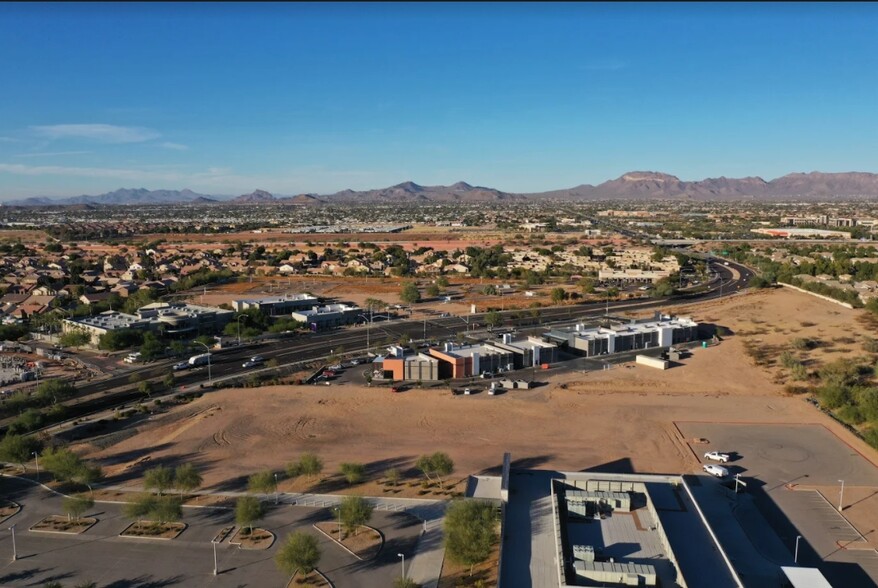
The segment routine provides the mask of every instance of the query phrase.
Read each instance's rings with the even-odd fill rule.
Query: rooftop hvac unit
[[[512,334],[503,334],[502,337],[502,342],[505,344],[511,344],[512,342]]]
[[[454,348],[454,347],[453,343],[449,342],[445,342],[447,343],[444,343],[443,348],[444,352],[452,352]]]

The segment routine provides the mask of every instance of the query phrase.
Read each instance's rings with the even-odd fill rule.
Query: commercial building
[[[429,355],[439,360],[439,379],[455,379],[472,377],[488,371],[493,372],[507,369],[514,364],[514,351],[491,344],[478,344],[459,346],[452,343],[445,343],[442,350],[432,348],[428,350]]]
[[[698,334],[698,323],[689,318],[657,314],[653,319],[635,320],[628,322],[617,322],[590,328],[583,324],[578,324],[572,327],[553,330],[543,336],[547,341],[561,345],[566,345],[570,350],[574,350],[587,357],[611,354],[634,350],[661,347],[669,347],[676,344],[697,340]]]
[[[524,339],[515,340],[512,334],[503,334],[500,342],[491,344],[495,347],[512,352],[512,369],[518,369],[536,366],[545,363],[554,363],[558,361],[558,352],[557,345],[543,340],[538,337],[528,337]]]
[[[400,346],[392,348],[393,353],[383,358],[377,358],[373,365],[382,372],[384,379],[429,382],[435,382],[440,380],[439,373],[440,360],[425,353],[421,353],[405,355],[404,351]]]
[[[479,476],[471,478],[467,491],[467,497],[499,503],[501,515],[500,565],[498,582],[499,588],[561,588],[577,586],[613,587],[648,586],[678,586],[690,588],[743,588],[743,583],[684,477],[675,475],[621,474],[590,472],[564,472],[512,468],[510,456],[505,454],[500,477]]]
[[[212,334],[220,332],[231,320],[234,315],[233,311],[223,309],[180,303],[155,303],[139,308],[136,315],[113,311],[107,311],[94,316],[66,319],[62,323],[62,333],[84,332],[90,335],[92,344],[97,345],[101,335],[114,331],[126,329],[135,329],[159,332],[168,337],[175,338],[188,338],[203,334]]]
[[[305,323],[313,330],[318,330],[356,323],[358,318],[363,311],[360,307],[341,304],[331,304],[323,306],[314,306],[310,309],[291,312],[291,318],[297,321]]]
[[[319,304],[319,299],[311,294],[305,293],[291,294],[275,297],[267,297],[248,299],[233,300],[232,305],[236,312],[240,312],[254,308],[258,309],[265,314],[271,316],[291,314],[294,311],[313,308],[314,306]]]
[[[850,238],[850,233],[841,231],[807,228],[766,228],[762,229],[751,229],[751,232],[767,235],[774,237],[787,238]]]
[[[150,320],[142,319],[137,316],[116,311],[106,311],[97,315],[79,318],[66,319],[62,320],[62,333],[85,333],[90,336],[92,345],[97,345],[101,336],[112,331],[128,329],[150,330]]]

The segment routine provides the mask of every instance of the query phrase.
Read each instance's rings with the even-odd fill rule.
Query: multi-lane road
[[[232,376],[245,376],[251,369],[241,367],[243,362],[257,354],[282,366],[318,360],[343,350],[346,355],[366,352],[368,348],[383,347],[386,341],[396,342],[405,335],[412,341],[438,341],[456,338],[457,334],[485,328],[485,313],[439,317],[425,315],[421,318],[394,320],[314,333],[301,333],[290,337],[221,350],[213,352],[209,375],[207,366],[176,372],[177,386],[186,387]],[[504,327],[523,327],[531,329],[594,319],[608,313],[664,308],[715,299],[737,293],[745,289],[753,273],[748,268],[732,262],[710,261],[710,267],[715,273],[714,278],[698,292],[682,293],[666,298],[624,300],[540,308],[538,317],[519,311],[502,311]],[[77,385],[77,397],[67,402],[69,417],[79,417],[144,398],[129,383],[133,373],[144,379],[162,378],[171,371],[177,359],[156,362],[100,380]],[[6,422],[0,422],[0,427],[5,428]]]

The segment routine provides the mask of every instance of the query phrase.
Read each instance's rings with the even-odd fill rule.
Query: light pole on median
[[[398,553],[398,557],[402,558],[402,578],[404,582],[406,578],[405,567],[405,557],[403,553]]]
[[[839,480],[840,484],[841,482],[840,494],[838,511],[842,513],[843,507],[843,502],[844,484],[844,480]]]
[[[39,480],[40,474],[38,458],[38,453],[36,452],[32,452],[32,454],[35,458],[36,470],[36,476],[38,482]]]
[[[194,342],[198,344],[204,346],[207,352],[209,385],[213,386],[212,385],[211,366],[211,359],[210,348],[205,344],[198,341]]]
[[[17,553],[15,539],[15,524],[14,524],[8,529],[11,531],[12,539],[13,552],[12,559],[13,562],[17,560]]]
[[[240,324],[241,319],[246,317],[247,316],[242,314],[238,316],[236,320],[237,324],[237,344],[240,345],[241,341],[241,322]]]
[[[338,514],[338,540],[340,544],[342,540],[341,533],[342,524],[341,521],[341,509],[340,505],[336,507],[336,510]]]
[[[802,537],[801,535],[797,535],[795,546],[794,563],[797,564],[797,561],[799,549],[799,542]]]
[[[217,542],[214,538],[211,542],[213,546],[214,564],[213,574],[214,576],[218,575],[218,566],[217,553],[216,548]]]

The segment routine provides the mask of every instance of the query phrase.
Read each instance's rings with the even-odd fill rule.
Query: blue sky
[[[25,196],[95,194],[120,187],[185,188],[212,194],[238,194],[261,188],[280,194],[378,188],[408,180],[431,186],[462,181],[518,192],[547,190],[605,181],[632,170],[664,171],[690,181],[706,177],[758,175],[768,179],[796,171],[878,171],[878,5],[796,4],[275,4],[6,4],[0,7],[0,200]]]

